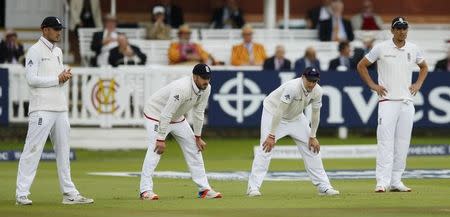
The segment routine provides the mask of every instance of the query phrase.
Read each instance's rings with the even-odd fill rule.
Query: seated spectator
[[[383,22],[380,16],[376,15],[373,11],[373,5],[371,0],[364,0],[363,3],[363,7],[361,13],[359,13],[355,15],[351,18],[352,26],[354,30],[379,30],[382,28]]]
[[[144,65],[146,62],[146,58],[147,58],[145,54],[143,54],[139,48],[133,45],[129,44],[128,40],[125,34],[119,34],[117,38],[118,46],[110,50],[109,57],[109,64],[113,66],[113,67],[117,67],[119,65]]]
[[[165,17],[164,22],[169,25],[173,28],[179,28],[180,26],[184,24],[184,19],[183,12],[181,8],[173,4],[171,0],[160,0],[161,4],[154,6],[163,6],[165,10]]]
[[[24,49],[22,44],[18,41],[17,34],[14,30],[10,29],[5,32],[5,38],[0,43],[0,63],[20,64],[24,65]]]
[[[153,8],[152,15],[152,20],[153,22],[147,25],[146,24],[147,39],[162,40],[170,40],[171,38],[171,29],[170,25],[165,24],[164,21],[165,15],[165,11],[164,7],[160,6],[156,6]]]
[[[450,47],[448,48],[447,57],[438,61],[437,62],[435,66],[434,71],[445,71],[450,72]]]
[[[246,24],[242,29],[243,43],[233,46],[231,56],[231,64],[236,66],[251,65],[262,65],[266,57],[266,53],[263,45],[261,44],[252,42],[253,29],[250,25]]]
[[[224,0],[224,5],[222,8],[218,8],[214,11],[212,19],[212,27],[216,29],[220,29],[241,28],[245,23],[241,9],[237,6],[236,0]]]
[[[278,45],[276,46],[275,55],[265,60],[263,65],[263,69],[265,70],[290,71],[291,69],[291,64],[290,60],[286,59],[285,56],[285,50],[284,46],[280,45]]]
[[[331,60],[329,64],[329,71],[345,71],[354,70],[356,69],[356,65],[350,57],[351,51],[349,42],[340,42],[338,46],[339,55],[340,56],[335,59]]]
[[[103,66],[108,65],[108,58],[110,50],[118,45],[117,42],[118,33],[116,29],[117,21],[115,17],[111,15],[106,15],[104,19],[105,29],[102,31],[96,32],[93,34],[93,38],[91,44],[91,50],[95,52],[96,55],[94,60],[90,63],[94,66]]]
[[[353,59],[353,63],[357,64],[369,51],[373,48],[375,39],[373,36],[366,36],[362,39],[363,45],[365,47],[359,48],[355,48],[353,52],[354,53],[352,59]],[[370,70],[376,70],[377,66],[377,64],[372,64],[367,68]]]
[[[206,63],[208,60],[210,55],[202,48],[200,44],[196,43],[190,41],[191,31],[188,25],[185,24],[180,26],[178,33],[179,41],[171,43],[169,48],[168,53],[169,64],[189,64]]]
[[[322,41],[353,41],[354,37],[353,30],[351,23],[347,20],[342,17],[344,6],[343,2],[340,0],[333,0],[331,4],[332,13],[332,17],[327,20],[319,22],[319,39]]]
[[[312,29],[317,29],[319,22],[322,21],[327,20],[331,18],[331,10],[330,6],[331,0],[322,0],[323,3],[317,7],[315,7],[307,11],[306,18],[305,17],[307,28]]]
[[[312,47],[307,47],[305,51],[305,53],[303,57],[299,59],[295,62],[294,71],[298,73],[299,73],[303,72],[305,68],[309,67],[313,67],[320,70],[320,62],[317,58],[315,49]]]

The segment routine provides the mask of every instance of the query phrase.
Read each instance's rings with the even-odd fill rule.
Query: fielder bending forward
[[[155,200],[159,199],[158,195],[153,192],[153,184],[152,175],[165,149],[165,139],[168,133],[171,133],[179,144],[182,150],[193,180],[197,185],[199,189],[198,198],[222,198],[221,193],[213,190],[209,184],[206,175],[201,151],[206,148],[206,144],[201,137],[204,115],[211,89],[210,83],[211,69],[205,64],[197,64],[193,70],[193,76],[187,76],[172,82],[152,95],[146,104],[144,110],[145,124],[149,140],[149,144],[143,165],[140,184],[140,198],[143,200]],[[184,115],[193,108],[193,131],[184,117]]]
[[[316,137],[316,133],[318,128],[320,117],[320,110],[322,103],[322,98],[323,90],[317,83],[320,78],[320,74],[318,70],[311,67],[305,69],[301,78],[294,79],[282,85],[267,96],[264,101],[261,122],[261,129],[260,148],[256,151],[248,184],[247,196],[253,197],[261,195],[260,190],[264,177],[268,171],[272,150],[277,140],[289,135],[295,142],[304,160],[306,170],[310,176],[314,185],[318,188],[319,195],[338,195],[339,191],[335,190],[331,185],[323,166],[320,154],[320,145]],[[309,122],[303,113],[304,109],[311,104],[312,108],[311,129],[309,126]]]
[[[64,27],[57,17],[48,17],[43,20],[41,27],[42,35],[37,42],[28,50],[26,60],[26,76],[31,95],[29,109],[29,121],[26,139],[23,151],[19,161],[16,190],[16,204],[21,205],[31,205],[32,201],[28,197],[32,183],[36,174],[37,169],[44,146],[49,134],[56,154],[56,158],[60,189],[63,194],[62,204],[79,204],[94,203],[93,199],[86,198],[80,195],[71,179],[70,170],[70,162],[69,158],[70,148],[68,143],[70,127],[68,116],[68,105],[66,97],[65,84],[72,76],[70,70],[64,70],[62,50],[54,44],[60,40],[61,31]]]
[[[413,96],[419,91],[428,73],[428,68],[422,53],[416,45],[406,41],[408,30],[408,23],[404,17],[398,17],[393,19],[391,26],[391,32],[393,36],[392,40],[387,40],[374,46],[372,50],[358,63],[358,72],[364,82],[374,91],[379,95],[377,138],[376,181],[375,192],[385,192],[390,189],[391,191],[410,192],[411,188],[407,187],[402,183],[401,178],[406,166],[406,160],[411,138],[414,114]],[[377,60],[378,76],[378,85],[373,81],[368,73],[367,67]],[[412,70],[414,65],[418,65],[420,69],[419,75],[417,81],[411,85],[412,75]]]

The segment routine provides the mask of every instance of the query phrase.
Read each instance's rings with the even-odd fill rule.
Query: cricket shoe
[[[67,205],[80,204],[89,204],[94,203],[94,200],[90,198],[87,198],[79,194],[63,194],[63,199],[62,203]]]
[[[321,196],[330,196],[339,195],[340,193],[339,191],[334,189],[335,188],[328,188],[323,191],[319,191],[318,195],[319,194]]]
[[[251,189],[249,188],[247,192],[247,196],[250,197],[257,197],[262,196],[261,192],[259,190],[255,189]]]
[[[208,189],[198,192],[198,198],[208,199],[221,198],[222,198],[222,194],[219,192],[217,192],[211,189]]]
[[[391,192],[411,192],[412,190],[412,189],[406,186],[402,183],[400,185],[396,186],[391,186],[390,189]]]
[[[159,196],[153,192],[151,191],[144,191],[146,192],[142,192],[140,195],[140,199],[143,200],[158,200],[159,198]]]
[[[26,196],[18,196],[20,197],[16,197],[16,205],[32,205],[32,201]]]
[[[382,193],[386,192],[386,188],[383,186],[376,186],[375,190],[373,190],[377,193]]]

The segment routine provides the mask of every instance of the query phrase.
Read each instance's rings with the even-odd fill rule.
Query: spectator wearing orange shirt
[[[236,66],[251,65],[262,65],[267,57],[266,54],[265,49],[263,45],[258,43],[252,42],[253,30],[251,26],[247,24],[242,29],[243,43],[233,46],[232,50],[231,59],[231,64]]]
[[[210,55],[202,48],[200,44],[196,43],[190,41],[191,35],[191,31],[188,25],[184,24],[179,27],[178,33],[179,41],[171,43],[169,48],[168,53],[169,64],[189,64],[206,63],[208,60]]]

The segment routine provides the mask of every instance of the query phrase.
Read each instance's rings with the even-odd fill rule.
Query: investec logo
[[[223,84],[218,93],[213,96],[213,100],[217,101],[224,112],[229,115],[236,118],[236,123],[243,123],[244,118],[253,114],[258,110],[260,106],[266,95],[261,93],[259,86],[255,82],[250,79],[244,78],[243,72],[238,72],[235,78],[230,79]],[[232,89],[236,89],[236,93],[230,93]],[[236,107],[233,107],[231,102],[235,102]],[[246,88],[250,93],[245,93]],[[249,104],[244,102],[250,102]]]

